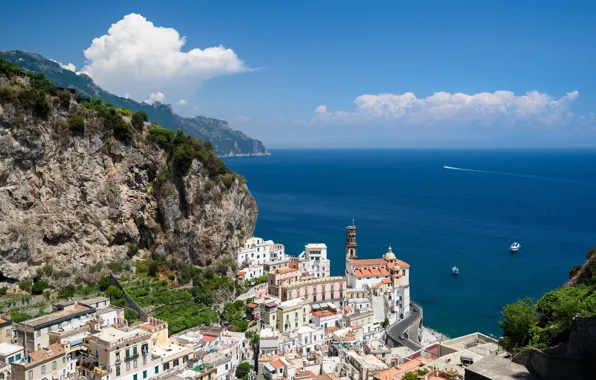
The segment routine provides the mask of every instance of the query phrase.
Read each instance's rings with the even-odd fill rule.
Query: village
[[[327,256],[327,245],[320,243],[307,244],[303,252],[295,256],[287,254],[283,245],[256,237],[249,238],[237,252],[237,282],[251,284],[250,290],[236,298],[245,303],[245,318],[252,326],[245,332],[237,332],[220,325],[197,327],[170,335],[166,322],[142,313],[140,321],[130,324],[125,318],[123,309],[110,304],[110,298],[102,297],[53,304],[53,313],[16,323],[0,318],[0,380],[39,380],[91,379],[96,380],[199,379],[302,379],[413,380],[513,378],[526,369],[504,358],[507,354],[494,338],[478,333],[450,339],[423,327],[423,309],[410,298],[410,265],[398,258],[390,246],[379,258],[360,258],[356,238],[356,226],[352,224],[346,228],[345,259],[345,276],[331,276],[331,263]]]

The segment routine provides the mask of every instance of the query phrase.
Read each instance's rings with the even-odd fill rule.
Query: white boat
[[[459,270],[455,265],[452,269],[452,274],[455,275],[459,275]]]
[[[510,251],[513,252],[517,252],[521,247],[521,246],[518,242],[514,242],[510,247]]]

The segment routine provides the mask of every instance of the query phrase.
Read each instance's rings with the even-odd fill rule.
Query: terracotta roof
[[[238,273],[237,271],[237,276],[241,278],[244,277],[245,273],[246,272],[240,271]]]
[[[333,326],[328,328],[327,329],[326,331],[330,333],[331,333],[339,329],[339,327],[337,326]]]
[[[381,258],[382,259],[368,259],[352,260],[352,265],[355,266],[375,265],[386,265],[387,261]]]
[[[348,312],[352,310],[352,306],[345,306],[344,309],[347,313]]]
[[[378,276],[381,274],[380,270],[375,268],[374,268],[370,269],[370,271],[371,275]]]
[[[336,313],[326,310],[321,310],[312,313],[313,315],[319,318],[332,316],[336,315]]]
[[[258,305],[254,303],[251,303],[247,304],[247,307],[252,308],[254,308],[258,306]]]
[[[389,275],[389,271],[386,270],[388,269],[382,268],[380,270],[380,274],[383,275]]]
[[[210,335],[203,335],[203,338],[202,336],[201,341],[206,342],[210,342],[214,340],[215,338],[216,340],[216,336]]]
[[[396,259],[397,264],[402,268],[409,268],[410,266],[409,264],[403,261],[398,259],[397,261]]]
[[[278,359],[275,360],[269,363],[276,369],[278,369],[284,367],[284,364]]]
[[[387,278],[385,279],[384,279],[380,282],[387,284],[393,283],[392,282],[392,280]]]

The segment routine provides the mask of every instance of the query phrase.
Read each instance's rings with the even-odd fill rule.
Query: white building
[[[309,326],[305,326],[300,328],[295,332],[298,351],[302,354],[305,355],[318,350],[323,346],[324,340],[324,328],[314,328]]]
[[[310,262],[309,269],[310,273],[312,277],[330,277],[330,261],[327,257],[327,246],[322,243],[310,243],[305,246],[305,250],[301,253],[299,257],[303,257]]]
[[[387,307],[383,306],[386,317],[391,313],[397,314],[400,318],[404,318],[410,314],[410,290],[409,275],[410,265],[401,260],[397,259],[390,246],[387,253],[378,259],[358,259],[357,254],[356,231],[356,227],[353,225],[346,228],[346,268],[347,286],[351,289],[365,289],[376,290],[369,293],[372,296],[376,295],[379,303],[387,305]]]
[[[285,249],[283,245],[277,244],[270,240],[265,241],[261,238],[253,237],[246,240],[244,246],[239,249],[237,253],[237,262],[242,265],[257,264],[261,265],[268,262],[281,260],[285,259]]]
[[[252,264],[248,266],[239,271],[238,274],[242,273],[243,274],[242,278],[245,280],[253,280],[260,277],[264,274],[264,270],[263,265]]]

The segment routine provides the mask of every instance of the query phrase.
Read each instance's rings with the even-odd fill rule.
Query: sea
[[[288,254],[299,254],[307,243],[326,243],[333,275],[344,275],[345,228],[354,222],[357,228],[358,258],[380,258],[391,245],[398,258],[410,264],[411,298],[423,308],[424,325],[452,337],[478,331],[499,337],[502,332],[498,324],[502,306],[524,297],[539,298],[543,293],[561,286],[568,278],[569,270],[575,265],[584,263],[587,250],[596,244],[596,150],[273,150],[271,156],[227,158],[225,162],[231,169],[245,177],[259,208],[255,235],[284,244]],[[523,246],[519,252],[511,253],[508,248],[515,240]],[[457,276],[452,275],[452,266],[457,266],[461,273]]]

